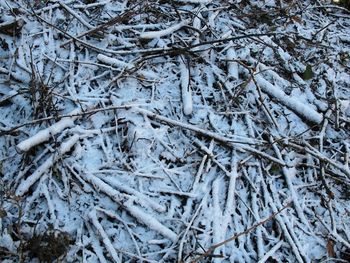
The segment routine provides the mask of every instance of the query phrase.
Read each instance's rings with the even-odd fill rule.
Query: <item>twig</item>
[[[237,234],[223,241],[212,246],[208,249],[203,254],[196,258],[191,261],[191,263],[195,263],[200,262],[200,260],[206,257],[211,254],[212,254],[215,249],[228,243],[232,241],[233,241],[241,236],[245,235],[249,233],[258,227],[273,219],[283,211],[287,208],[291,206],[291,203],[289,203],[276,212],[269,216],[269,217],[250,227],[244,231]]]
[[[342,172],[343,172],[346,177],[350,179],[350,172],[349,167],[346,167],[346,166],[335,161],[329,158],[320,152],[309,144],[305,142],[301,143],[301,145],[300,145],[295,142],[282,142],[285,144],[296,149],[306,152],[315,157],[321,161],[328,163],[334,167],[338,169]]]
[[[319,113],[306,104],[301,103],[297,98],[286,95],[283,91],[274,85],[264,79],[259,73],[254,76],[256,82],[265,93],[276,99],[303,119],[313,123],[320,124],[323,120],[323,116]]]
[[[190,67],[189,63],[184,64],[186,60],[187,61],[185,57],[180,55],[179,58],[180,78],[180,82],[182,98],[183,106],[183,113],[186,115],[191,115],[193,110],[192,92],[191,87],[190,80]]]
[[[60,156],[57,154],[52,154],[43,164],[39,166],[35,172],[31,174],[28,178],[21,182],[16,191],[16,196],[21,196],[28,191],[31,186],[47,171],[49,170],[58,159]],[[73,136],[61,144],[61,146],[58,151],[60,155],[62,155],[69,151],[75,144],[79,139],[79,135],[73,135]]]
[[[178,258],[177,262],[180,263],[182,263],[182,259],[183,249],[184,244],[186,241],[186,237],[195,219],[202,208],[204,202],[206,198],[204,197],[203,197],[201,202],[198,206],[196,210],[186,228],[180,242],[179,247],[178,254]]]
[[[113,259],[116,263],[121,263],[121,261],[112,243],[107,234],[100,223],[99,222],[97,217],[95,207],[88,215],[93,225],[94,225],[98,232],[107,250],[110,254]]]
[[[296,260],[300,263],[304,263],[306,258],[305,254],[304,254],[300,243],[293,230],[293,226],[291,224],[287,224],[286,219],[280,215],[276,215],[276,219],[280,226],[285,237],[291,248],[291,249],[295,256]],[[267,188],[264,178],[262,178],[262,183],[264,196],[267,201],[275,213],[278,211],[276,204],[277,201],[272,198],[270,193]],[[258,171],[261,172],[262,175],[262,171]],[[260,166],[259,169],[261,169]]]
[[[187,25],[189,22],[188,20],[184,20],[179,23],[174,25],[173,25],[166,29],[158,31],[152,31],[141,33],[139,37],[142,39],[151,39],[158,38],[171,34],[176,31]]]
[[[104,209],[99,207],[96,207],[96,210],[100,211],[106,214],[106,215],[119,221],[123,224],[131,238],[133,243],[134,243],[135,248],[137,253],[140,259],[141,258],[142,258],[139,246],[138,245],[133,233],[128,225],[118,214],[113,211]]]
[[[72,9],[64,3],[62,2],[64,1],[59,1],[59,5],[60,5],[64,8],[72,15],[84,25],[91,30],[91,29],[95,28],[91,25],[86,21],[78,14]]]
[[[258,261],[258,263],[263,263],[267,261],[282,245],[283,243],[283,241],[280,241],[276,244]]]
[[[272,32],[274,33],[259,33],[247,34],[231,37],[219,39],[209,41],[201,42],[197,44],[190,45],[189,48],[192,49],[196,48],[200,46],[214,44],[218,43],[227,42],[243,39],[247,38],[263,36],[274,36],[284,34],[282,33],[276,33]]]
[[[254,153],[264,158],[266,158],[283,166],[287,165],[286,164],[278,159],[256,149],[246,145],[242,145],[245,143],[243,142],[238,140],[234,140],[230,138],[226,137],[210,131],[205,130],[193,125],[177,121],[152,112],[144,109],[138,108],[133,108],[138,112],[147,115],[148,117],[158,119],[159,121],[163,121],[169,124],[193,131],[226,144],[228,144],[234,146],[237,144],[238,148]]]
[[[152,216],[141,210],[139,207],[135,206],[127,196],[122,194],[107,184],[97,177],[89,173],[83,173],[84,180],[86,180],[92,184],[95,188],[109,196],[113,200],[120,205],[141,223],[158,232],[164,236],[168,238],[174,242],[177,240],[177,234],[165,226]]]
[[[291,179],[295,173],[294,167],[292,168],[282,167],[282,172],[284,176],[286,182],[289,189],[294,207],[297,213],[299,218],[304,225],[311,229],[309,223],[306,218],[300,205],[299,200],[300,199],[295,190]],[[274,139],[271,134],[270,139],[270,141],[275,152],[277,156],[280,160],[283,160],[282,154],[276,143],[273,143]]]
[[[62,118],[61,120],[49,127],[40,131],[31,137],[21,142],[16,146],[16,150],[21,153],[29,151],[32,147],[36,146],[48,140],[53,136],[61,132],[65,129],[74,125],[74,122],[77,118],[81,111],[80,109],[77,109],[72,111],[69,115],[71,115],[75,117],[70,117]]]
[[[102,31],[111,26],[119,23],[123,21],[127,18],[129,18],[135,13],[132,11],[128,11],[126,12],[115,17],[114,17],[106,22],[102,24],[92,28],[91,29],[80,34],[74,37],[76,38],[80,38],[84,36],[89,35]],[[69,40],[61,44],[60,47],[62,47],[68,44],[74,40],[72,39]]]

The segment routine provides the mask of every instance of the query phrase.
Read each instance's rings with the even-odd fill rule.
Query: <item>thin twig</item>
[[[245,235],[249,233],[258,227],[273,219],[279,214],[287,208],[291,207],[291,203],[289,203],[275,213],[271,215],[267,218],[246,229],[246,230],[235,235],[223,241],[212,246],[208,249],[203,254],[196,258],[191,261],[191,263],[196,263],[213,253],[213,252],[215,249],[228,243],[235,240],[241,236]]]

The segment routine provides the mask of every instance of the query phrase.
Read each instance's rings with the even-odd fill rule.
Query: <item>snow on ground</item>
[[[350,143],[350,11],[327,1],[247,0],[235,1],[146,1],[90,0],[20,1],[5,0],[0,2],[0,166],[0,262],[348,262],[350,258],[350,172],[349,165]]]

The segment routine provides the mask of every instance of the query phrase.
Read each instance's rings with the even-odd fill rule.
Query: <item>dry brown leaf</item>
[[[329,239],[327,243],[327,247],[326,245],[328,255],[331,257],[335,257],[336,255],[334,249],[334,241],[330,239]]]

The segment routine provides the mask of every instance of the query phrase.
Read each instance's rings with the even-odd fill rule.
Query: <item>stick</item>
[[[84,178],[93,185],[97,189],[101,192],[103,192],[120,205],[124,208],[135,218],[141,223],[147,226],[157,232],[168,238],[174,242],[177,240],[177,234],[173,232],[173,231],[166,227],[155,218],[143,211],[138,207],[132,204],[128,198],[124,195],[107,184],[100,179],[93,175],[89,173],[83,173]]]
[[[262,90],[270,96],[276,99],[285,106],[296,114],[303,119],[308,121],[312,123],[320,124],[323,120],[323,116],[308,105],[300,102],[296,97],[289,96],[286,94],[279,88],[264,79],[261,75],[262,74],[258,74],[253,77]]]
[[[187,115],[191,115],[193,110],[192,92],[190,84],[190,68],[188,64],[188,69],[184,62],[186,58],[182,56],[179,56],[179,66],[181,75],[180,78],[180,83],[182,95],[183,109],[184,114]]]
[[[258,263],[263,263],[267,261],[282,245],[283,243],[283,241],[280,241],[276,244],[258,261]]]
[[[126,222],[116,213],[114,211],[108,210],[98,207],[96,207],[96,210],[100,211],[104,213],[108,216],[118,220],[119,221],[123,224],[131,238],[136,250],[137,254],[140,258],[142,257],[141,254],[140,249],[135,238],[133,233]]]
[[[91,30],[91,29],[95,28],[91,25],[86,21],[78,14],[72,9],[64,3],[62,2],[64,1],[59,1],[59,4],[68,11],[72,15],[84,25]]]
[[[294,207],[297,213],[299,218],[304,225],[308,227],[307,228],[311,230],[309,223],[305,217],[304,213],[300,205],[299,201],[300,199],[296,191],[292,182],[292,179],[296,173],[295,168],[292,168],[282,167],[282,172],[286,181],[287,185],[289,189]],[[271,135],[270,137],[270,141],[275,152],[277,156],[280,160],[283,160],[282,154],[276,143],[274,143],[274,139]]]
[[[246,230],[235,235],[223,241],[212,246],[203,253],[203,254],[191,261],[191,263],[195,263],[200,262],[200,260],[212,254],[215,249],[228,243],[235,240],[240,237],[249,233],[258,227],[273,219],[274,218],[287,208],[291,206],[291,203],[288,203],[288,204],[267,218],[246,229]]]
[[[173,25],[166,29],[158,31],[152,31],[141,33],[139,37],[142,39],[151,39],[158,38],[171,34],[176,31],[187,25],[189,22],[188,20],[184,20],[177,24]]]
[[[102,24],[95,27],[93,27],[86,31],[74,37],[76,38],[80,38],[84,36],[93,34],[104,30],[108,27],[116,24],[121,22],[132,15],[134,13],[129,11],[118,16],[113,18]],[[70,39],[61,44],[60,47],[62,47],[68,44],[74,40],[72,39]]]
[[[265,153],[255,149],[249,146],[243,145],[241,144],[245,142],[236,140],[223,136],[219,135],[216,133],[202,129],[196,126],[189,124],[180,122],[163,116],[144,109],[138,108],[133,108],[138,112],[144,114],[151,118],[157,119],[164,122],[193,131],[214,139],[221,142],[225,144],[231,144],[229,145],[239,144],[239,147],[244,150],[254,153],[270,160],[279,164],[283,166],[286,166],[285,162],[282,161]]]
[[[62,142],[61,146],[58,151],[59,154],[53,154],[41,165],[35,170],[33,174],[32,174],[25,180],[21,182],[16,191],[16,196],[21,196],[28,191],[31,186],[47,171],[50,169],[59,158],[62,155],[71,150],[71,149],[79,139],[79,135],[73,135],[73,136],[63,143]]]
[[[316,149],[309,144],[307,143],[303,143],[303,145],[299,145],[293,142],[283,142],[287,145],[299,150],[301,150],[317,158],[321,161],[328,163],[334,167],[338,169],[343,172],[346,176],[346,177],[350,179],[350,172],[349,167],[344,166],[344,165],[337,162],[325,156]]]
[[[203,204],[206,199],[206,197],[203,197],[201,202],[195,212],[187,226],[184,233],[182,238],[181,239],[179,247],[178,256],[178,261],[176,262],[181,263],[182,261],[183,248],[185,241],[186,243],[186,237],[193,223],[199,212],[202,208]]]
[[[243,144],[249,144],[248,142],[244,142],[240,140],[235,140],[204,129],[202,129],[194,125],[189,124],[174,120],[152,112],[148,110],[140,108],[134,105],[121,105],[119,106],[113,106],[86,111],[82,113],[76,114],[72,114],[62,115],[56,118],[62,118],[68,117],[89,115],[95,113],[102,111],[114,110],[121,109],[132,109],[136,112],[147,116],[167,123],[173,125],[186,129],[190,130],[208,137],[212,138],[225,144],[226,145],[231,145],[237,147],[239,149],[254,153],[260,156],[283,166],[286,166],[285,162],[278,159],[254,148]],[[53,119],[56,117],[53,116],[45,118],[35,120],[12,128],[8,130],[0,132],[0,135],[9,133],[22,127],[33,124]]]
[[[31,137],[23,141],[16,146],[16,150],[21,153],[29,151],[32,147],[36,146],[44,142],[49,140],[53,136],[61,132],[65,129],[74,125],[74,121],[78,118],[76,114],[82,113],[80,109],[77,109],[73,111],[68,115],[73,115],[73,117],[67,117],[63,118],[59,121],[51,126],[45,129],[40,131]]]
[[[121,263],[121,261],[112,243],[107,234],[100,223],[99,222],[96,214],[96,210],[94,208],[88,215],[92,223],[98,231],[107,250],[110,254],[113,259],[116,263]]]

